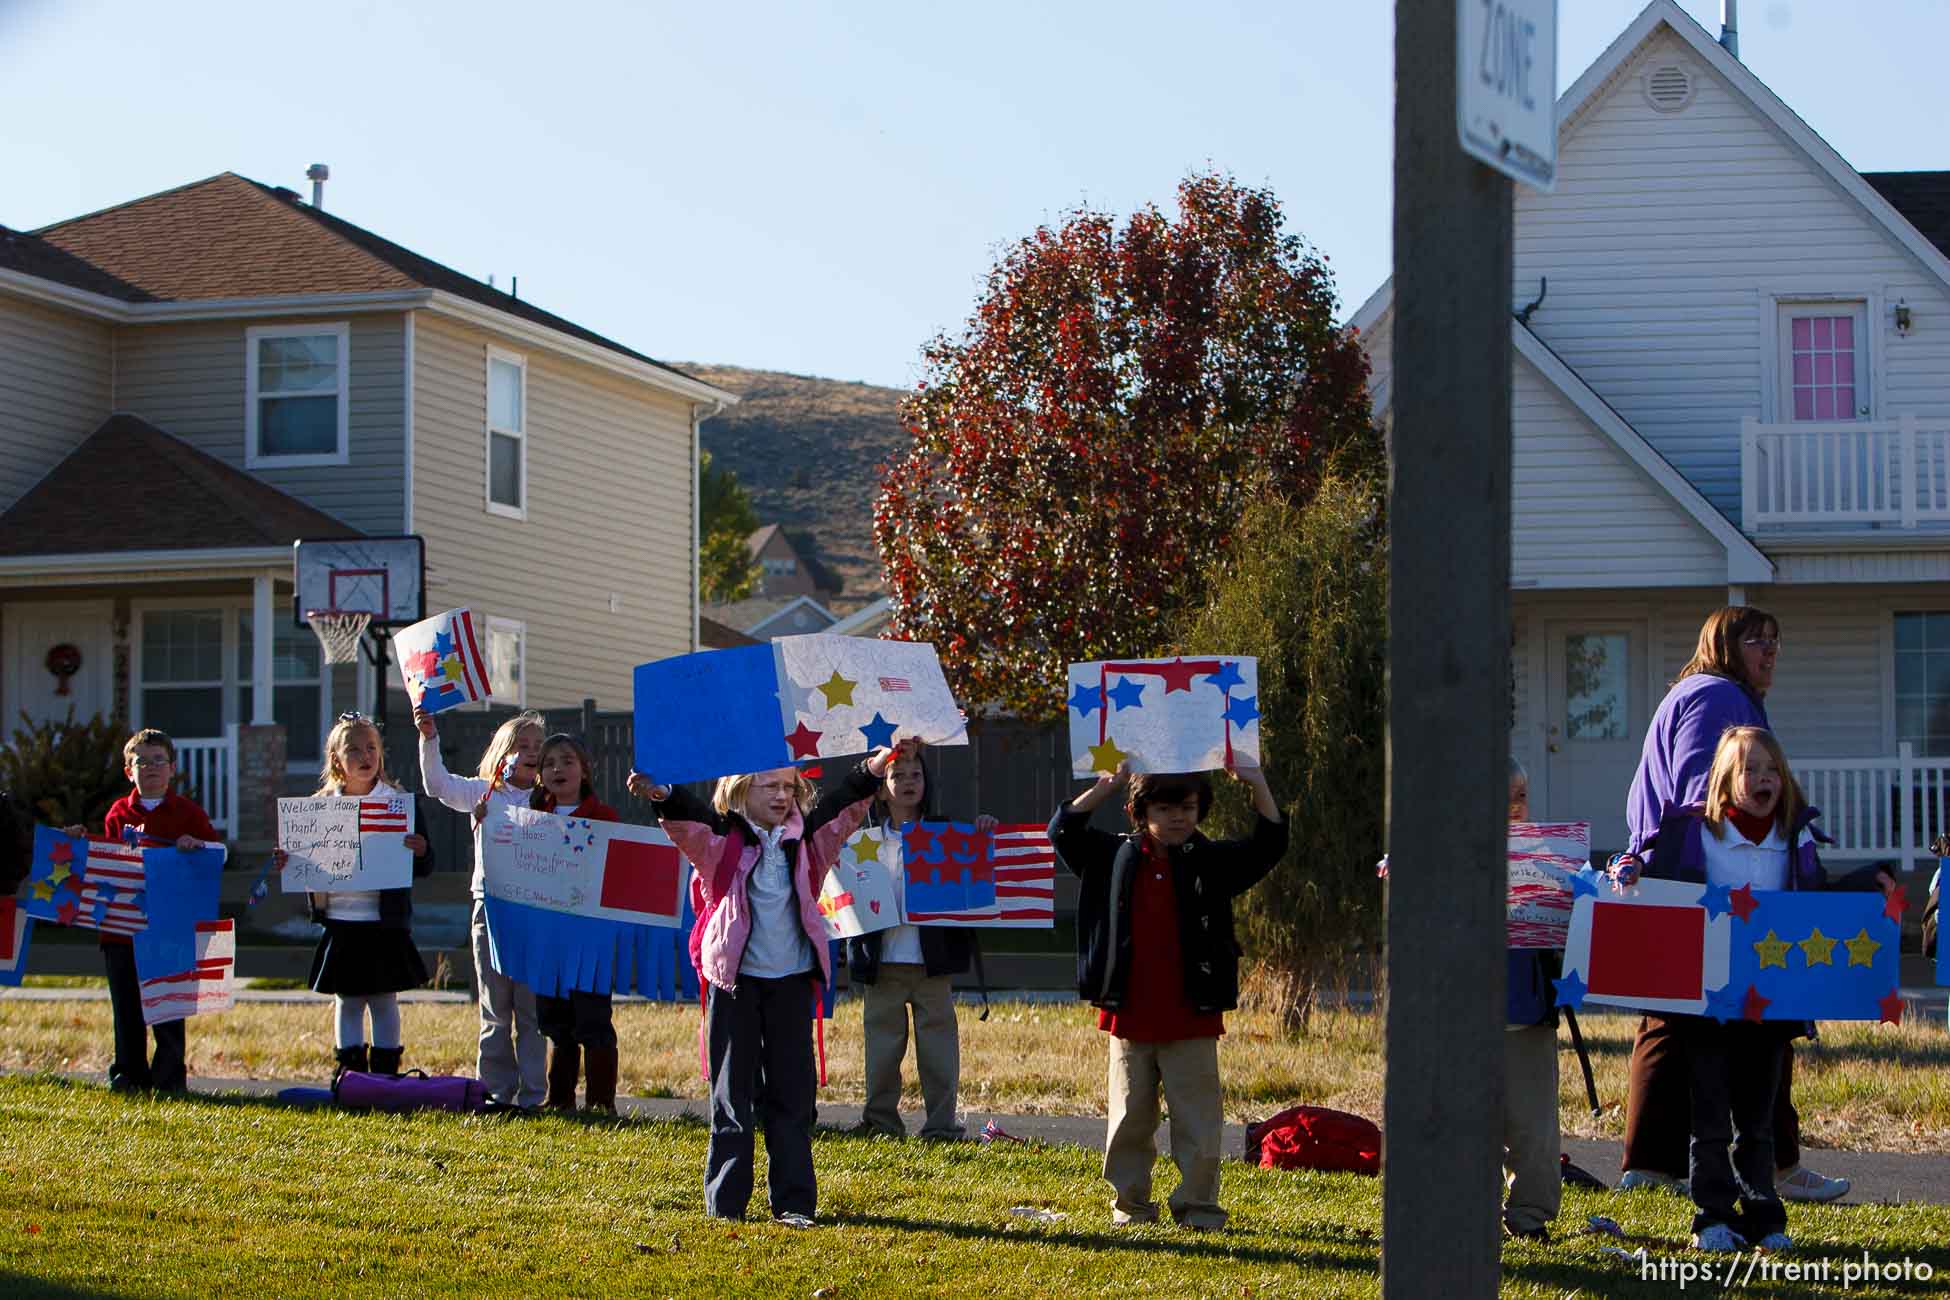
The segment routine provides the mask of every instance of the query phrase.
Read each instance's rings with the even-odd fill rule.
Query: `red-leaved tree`
[[[1066,663],[1151,652],[1173,640],[1175,620],[1197,605],[1247,501],[1265,491],[1304,501],[1325,465],[1349,457],[1376,464],[1382,449],[1369,415],[1365,359],[1353,339],[1334,325],[1334,285],[1322,259],[1285,227],[1277,198],[1217,174],[1196,174],[1180,184],[1175,219],[1147,206],[1118,228],[1109,216],[1083,209],[1015,244],[995,268],[963,334],[938,337],[924,349],[924,375],[903,410],[913,443],[884,470],[874,529],[892,601],[892,635],[934,643],[961,698],[1043,720],[1061,716]]]

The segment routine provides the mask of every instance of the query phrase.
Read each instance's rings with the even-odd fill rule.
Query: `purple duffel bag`
[[[427,1076],[424,1071],[414,1070],[399,1076],[349,1070],[342,1074],[333,1088],[339,1105],[396,1112],[431,1109],[477,1113],[487,1108],[487,1096],[479,1080],[462,1076]]]

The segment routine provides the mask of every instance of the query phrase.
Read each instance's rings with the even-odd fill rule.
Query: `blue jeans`
[[[706,1019],[711,1086],[711,1111],[705,1189],[707,1213],[714,1217],[743,1219],[754,1186],[754,1108],[765,1132],[770,1208],[774,1215],[793,1213],[812,1217],[816,1210],[816,1187],[811,1146],[812,1131],[817,1117],[811,1017],[816,1014],[810,973],[775,979],[741,977],[734,991],[708,985]]]

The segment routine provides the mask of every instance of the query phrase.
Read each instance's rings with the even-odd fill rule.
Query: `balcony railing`
[[[238,783],[237,730],[233,725],[224,738],[176,738],[179,786],[203,807],[216,830],[228,837],[233,835]]]
[[[1749,417],[1743,420],[1741,440],[1744,529],[1750,533],[1787,526],[1836,525],[1905,529],[1950,523],[1950,420],[1920,421],[1911,413],[1892,420],[1819,423],[1763,424]]]
[[[1811,804],[1823,812],[1819,828],[1837,842],[1822,852],[1825,859],[1857,862],[1890,860],[1907,869],[1935,861],[1927,846],[1938,835],[1950,829],[1950,757],[1915,757],[1911,744],[1904,743],[1895,757],[1795,759],[1792,767]]]

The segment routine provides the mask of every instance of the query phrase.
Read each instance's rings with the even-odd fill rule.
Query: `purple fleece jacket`
[[[1722,733],[1733,725],[1770,726],[1762,701],[1737,680],[1699,672],[1676,683],[1660,705],[1648,729],[1628,797],[1626,816],[1630,845],[1635,852],[1653,844],[1666,810],[1702,802],[1712,759]]]

